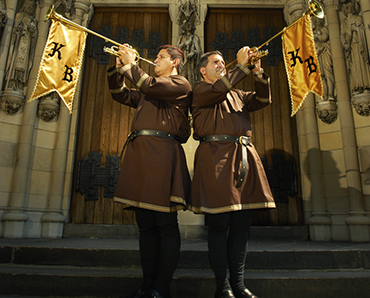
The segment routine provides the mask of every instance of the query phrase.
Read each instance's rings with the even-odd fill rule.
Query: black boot
[[[215,298],[235,298],[235,297],[233,293],[230,289],[225,289],[221,291],[217,290],[215,294]]]
[[[246,288],[242,291],[235,290],[234,292],[235,296],[237,298],[259,298],[252,293]]]
[[[140,289],[127,296],[123,296],[119,298],[145,298],[149,296],[147,296],[149,291],[146,291],[140,288]]]
[[[151,289],[153,290],[150,290],[147,297],[150,298],[171,298],[171,295],[169,291],[166,295],[162,295],[157,292],[158,291]]]

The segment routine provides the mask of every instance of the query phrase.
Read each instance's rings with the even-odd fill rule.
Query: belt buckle
[[[250,142],[250,137],[242,136],[241,136],[239,138],[239,143],[244,146],[247,146]]]
[[[137,136],[137,131],[136,130],[132,131],[128,136],[127,139],[131,141],[132,140],[136,138]]]

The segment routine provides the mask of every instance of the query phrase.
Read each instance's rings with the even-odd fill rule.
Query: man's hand
[[[260,72],[263,68],[261,66],[261,59],[260,59],[255,62],[254,63],[255,68],[252,69],[253,73]]]
[[[237,62],[246,66],[251,58],[256,56],[257,54],[257,52],[252,51],[249,46],[245,46],[238,51],[237,56]]]
[[[117,58],[116,56],[116,68],[122,67],[124,65],[118,56]]]
[[[127,44],[122,45],[124,46],[120,46],[118,51],[119,57],[118,59],[120,60],[118,63],[122,64],[120,66],[135,62],[136,57],[135,52],[129,49],[133,47]],[[116,61],[116,67],[118,67],[117,65],[117,58]]]

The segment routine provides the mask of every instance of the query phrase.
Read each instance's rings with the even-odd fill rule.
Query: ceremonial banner
[[[48,94],[54,91],[57,92],[71,113],[74,95],[78,80],[82,63],[87,33],[81,30],[77,30],[58,21],[52,20],[48,38],[43,54],[39,69],[35,86],[29,102],[33,100]]]
[[[307,13],[293,25],[285,31],[282,37],[283,43],[283,47],[284,61],[289,84],[292,106],[291,116],[294,116],[302,105],[309,92],[313,92],[322,98],[323,92],[323,86],[321,78],[321,72],[314,42],[314,36],[312,31],[311,18]]]

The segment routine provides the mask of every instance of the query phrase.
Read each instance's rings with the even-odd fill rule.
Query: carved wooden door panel
[[[264,163],[266,172],[277,203],[277,208],[270,210],[261,210],[254,212],[253,225],[301,225],[303,221],[303,207],[299,176],[299,163],[296,119],[290,117],[291,106],[288,85],[281,50],[281,37],[277,37],[268,45],[269,55],[261,60],[265,72],[271,76],[272,98],[273,103],[268,107],[251,114],[253,129],[253,142]],[[237,50],[244,46],[259,46],[280,31],[286,26],[283,16],[283,11],[279,9],[226,9],[210,8],[206,19],[205,32],[205,51],[218,50],[222,52],[227,64],[235,59]],[[253,90],[253,82],[250,77],[238,84],[237,88],[248,90]]]
[[[102,224],[131,224],[135,222],[133,211],[127,211],[123,209],[121,204],[114,203],[112,198],[118,170],[118,159],[129,131],[130,125],[134,110],[112,100],[107,83],[107,69],[114,65],[115,57],[103,52],[104,40],[89,34],[86,46],[85,63],[82,86],[81,104],[78,111],[79,117],[77,145],[74,170],[74,185],[70,211],[69,222],[73,223]],[[89,29],[99,33],[121,43],[128,42],[139,52],[141,56],[153,61],[161,44],[171,44],[172,27],[167,8],[113,8],[96,8]],[[150,74],[154,74],[153,66],[145,62],[140,62],[140,67]]]

